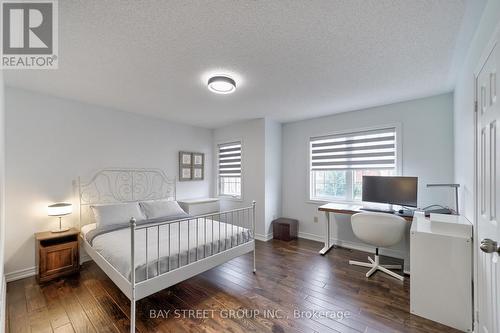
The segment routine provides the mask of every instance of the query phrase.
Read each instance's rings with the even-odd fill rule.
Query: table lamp
[[[55,233],[62,232],[69,230],[69,228],[62,228],[62,216],[64,216],[72,213],[72,204],[68,203],[57,203],[52,205],[48,206],[48,216],[55,216],[59,217],[59,229],[55,229],[51,231]]]
[[[458,193],[458,189],[460,186],[460,184],[450,183],[446,183],[444,184],[427,184],[427,187],[446,187],[453,188],[455,193],[455,210],[456,208],[455,214],[458,215],[459,215],[459,206]]]

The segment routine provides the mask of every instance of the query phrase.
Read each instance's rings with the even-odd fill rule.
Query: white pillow
[[[177,201],[167,200],[153,200],[147,201],[140,202],[140,205],[144,212],[144,213],[148,219],[177,216],[178,215],[186,215],[186,213],[180,206]]]
[[[124,224],[130,222],[131,217],[135,217],[136,221],[140,221],[145,220],[145,216],[137,202],[131,203],[108,204],[91,206],[92,210],[94,214],[95,220],[97,227],[102,227],[110,225],[119,224]]]
[[[92,230],[96,229],[96,223],[90,223],[92,224],[88,224],[81,227],[81,232],[85,239],[86,234]]]

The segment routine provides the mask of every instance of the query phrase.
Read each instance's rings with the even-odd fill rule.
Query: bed
[[[255,201],[251,206],[233,210],[195,216],[191,216],[179,211],[172,213],[163,207],[176,207],[176,181],[168,178],[160,169],[128,169],[119,168],[100,170],[87,182],[78,181],[78,190],[80,202],[80,234],[82,245],[86,252],[131,301],[130,331],[135,333],[135,314],[136,301],[237,257],[250,252],[254,253],[254,273],[255,271]]]

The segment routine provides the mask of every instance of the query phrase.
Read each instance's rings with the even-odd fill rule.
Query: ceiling
[[[453,89],[455,77],[477,23],[480,11],[471,4],[485,1],[449,0],[344,0],[286,1],[248,0],[206,1],[67,0],[59,2],[59,70],[8,70],[4,72],[7,85],[45,93],[71,99],[209,128],[219,127],[240,120],[264,117],[286,122],[379,105],[447,92]],[[206,82],[210,74],[228,73],[236,79],[237,91],[230,95],[217,95],[207,91]]]

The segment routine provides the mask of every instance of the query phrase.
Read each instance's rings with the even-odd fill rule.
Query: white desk
[[[318,252],[322,255],[326,254],[334,245],[330,238],[330,230],[332,222],[335,227],[335,218],[334,214],[342,214],[351,215],[362,212],[367,212],[360,209],[364,206],[360,205],[344,204],[333,203],[329,203],[319,207],[318,210],[324,212],[326,216],[326,232],[325,236],[324,247]],[[402,216],[406,221],[412,223],[413,217]]]

